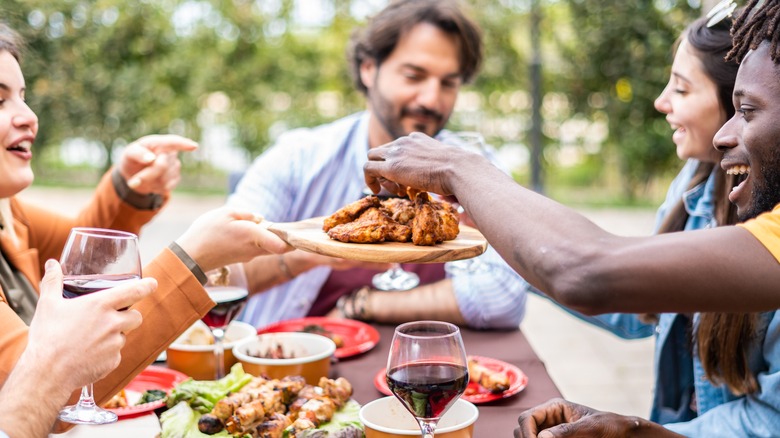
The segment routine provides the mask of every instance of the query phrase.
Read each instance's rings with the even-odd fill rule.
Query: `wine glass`
[[[474,131],[459,131],[451,133],[454,135],[449,143],[475,153],[482,155],[487,153],[488,147],[484,137],[481,133]],[[487,271],[488,267],[479,257],[449,262],[445,268],[448,272],[464,272],[473,274]],[[465,210],[454,198],[453,205],[456,209],[460,217],[462,224],[467,217]],[[469,220],[464,223],[473,227],[476,226]]]
[[[64,298],[74,298],[139,280],[141,276],[141,265],[136,234],[119,231],[95,228],[72,228],[60,259],[64,276],[63,293]],[[117,421],[117,415],[96,405],[93,396],[93,383],[82,388],[80,399],[77,404],[65,407],[59,414],[59,419],[64,422],[82,424],[105,424]]]
[[[209,296],[217,304],[201,319],[210,329],[214,338],[215,370],[215,378],[219,379],[225,376],[224,357],[224,338],[227,327],[232,320],[240,314],[246,304],[248,296],[248,289],[246,276],[242,265],[237,263],[225,266],[206,273],[208,280],[204,287]]]
[[[400,291],[409,290],[419,285],[420,281],[419,276],[415,273],[404,270],[400,263],[392,263],[389,269],[382,273],[374,275],[372,279],[372,284],[376,289],[385,291],[396,290]]]
[[[459,328],[453,324],[437,321],[417,321],[399,325],[395,330],[390,349],[386,371],[386,381],[391,391],[417,420],[420,426],[423,438],[433,438],[436,426],[439,420],[450,407],[464,392],[468,384],[469,378],[466,355]]]

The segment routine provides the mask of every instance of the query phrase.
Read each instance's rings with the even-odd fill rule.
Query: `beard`
[[[384,128],[386,132],[393,140],[408,135],[412,132],[421,132],[431,137],[435,137],[444,127],[449,118],[436,111],[423,107],[404,107],[399,110],[390,100],[385,98],[377,88],[368,91],[368,99],[372,113]],[[412,130],[405,129],[402,123],[402,119],[409,116],[421,116],[426,117],[434,121],[433,127],[431,124],[419,123],[415,124]]]
[[[760,174],[764,176],[762,181],[755,180],[753,190],[751,194],[752,202],[745,213],[739,213],[739,220],[743,222],[756,217],[762,213],[772,211],[775,206],[780,202],[780,145],[776,145],[767,159],[760,167]]]

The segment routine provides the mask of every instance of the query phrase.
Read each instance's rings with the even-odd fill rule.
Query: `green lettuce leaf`
[[[208,438],[213,437],[220,438],[231,438],[233,437],[224,430],[214,435],[209,435],[201,433],[198,428],[198,424],[201,414],[193,410],[187,402],[183,401],[177,404],[160,415],[161,431],[161,438]]]
[[[242,365],[238,363],[232,366],[230,373],[221,379],[214,381],[199,381],[191,379],[186,380],[175,387],[174,388],[168,398],[167,405],[170,408],[177,405],[179,402],[184,401],[194,410],[201,413],[207,413],[211,411],[217,401],[223,398],[228,394],[239,390],[251,380],[252,376],[244,372]]]
[[[316,429],[301,431],[295,435],[300,438],[317,438],[324,437],[333,438],[364,437],[363,426],[359,419],[359,412],[361,405],[354,400],[350,399],[340,410],[336,412],[330,422],[321,425]]]

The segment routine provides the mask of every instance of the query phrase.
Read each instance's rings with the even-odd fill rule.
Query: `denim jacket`
[[[631,339],[656,335],[655,364],[656,379],[653,404],[650,419],[682,435],[696,437],[780,437],[780,334],[780,321],[775,312],[761,313],[756,334],[756,347],[750,354],[750,367],[757,377],[761,389],[758,393],[739,397],[732,394],[725,386],[712,384],[706,379],[702,365],[689,341],[687,316],[673,313],[660,314],[658,324],[645,324],[634,314],[607,314],[593,317],[572,313],[621,337]],[[716,225],[713,213],[714,174],[705,182],[690,190],[685,190],[699,163],[694,160],[689,160],[670,186],[666,200],[659,209],[657,219],[658,225],[681,195],[689,215],[685,230],[708,228]],[[699,314],[693,314],[693,325],[698,324]],[[695,400],[691,400],[691,393],[695,393]]]

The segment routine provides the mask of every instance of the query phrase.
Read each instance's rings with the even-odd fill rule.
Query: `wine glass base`
[[[61,410],[58,417],[60,421],[77,424],[96,425],[113,423],[118,420],[118,416],[113,412],[94,406],[85,406],[77,404],[68,406]]]
[[[376,289],[386,291],[397,290],[401,291],[405,290],[409,290],[419,285],[420,281],[419,277],[414,272],[402,271],[399,275],[394,269],[380,274],[375,275],[372,280],[372,284]]]

